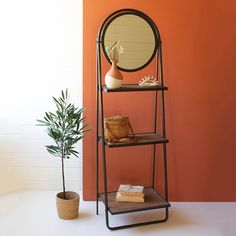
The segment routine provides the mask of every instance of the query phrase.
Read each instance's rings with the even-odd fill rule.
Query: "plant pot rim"
[[[79,199],[80,197],[79,193],[72,191],[66,191],[65,193],[67,197],[69,194],[69,199],[64,199],[63,197],[63,193],[65,192],[58,192],[56,195],[57,198],[61,200],[70,201],[72,201],[76,199]]]

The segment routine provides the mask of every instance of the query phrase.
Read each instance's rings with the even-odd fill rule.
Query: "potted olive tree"
[[[45,112],[45,115],[42,120],[38,120],[38,126],[45,126],[46,128],[47,134],[51,137],[54,142],[52,145],[46,145],[46,148],[49,153],[61,159],[62,183],[63,191],[57,194],[56,197],[58,216],[63,219],[72,219],[78,216],[79,203],[80,197],[78,193],[69,191],[66,191],[65,183],[64,164],[64,160],[70,158],[72,155],[79,158],[79,153],[75,149],[75,144],[83,138],[83,134],[87,125],[88,124],[83,124],[84,118],[82,117],[83,109],[75,107],[73,104],[69,103],[69,99],[68,90],[66,89],[65,91],[61,91],[61,96],[57,99],[53,97],[56,107],[56,112]]]

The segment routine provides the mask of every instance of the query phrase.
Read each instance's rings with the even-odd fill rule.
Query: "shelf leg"
[[[156,170],[156,146],[154,143],[153,158],[152,168],[153,166],[152,174],[152,187],[154,190],[155,186],[155,182]]]
[[[164,187],[165,195],[165,199],[168,203],[168,184],[167,169],[167,165],[166,150],[166,144],[163,144],[163,149],[164,165]]]
[[[97,117],[96,121],[97,119],[96,130],[96,213],[98,216],[99,212],[99,207],[98,203],[99,197],[99,160],[98,145],[98,100],[97,102]]]
[[[98,136],[97,134],[96,147],[96,213],[98,216],[99,212],[99,207],[98,202],[99,204],[98,200],[99,202],[99,161],[98,146]]]
[[[100,76],[99,67],[99,56],[98,49],[99,45],[97,42],[97,49],[96,54],[97,58],[96,71],[97,80],[96,81],[96,212],[97,216],[99,213],[99,207],[98,203],[99,197],[99,160],[98,147],[99,125],[99,80]]]
[[[166,216],[165,219],[167,221],[169,217],[169,208],[165,208],[165,212]]]
[[[152,168],[153,166],[152,173],[152,186],[153,190],[155,188],[155,184],[156,170],[156,146],[154,143],[153,152],[153,159]],[[156,90],[155,94],[155,98],[154,111],[154,123],[153,132],[156,133],[157,133],[157,114],[158,98],[158,94]],[[157,60],[157,68],[156,68],[158,72],[158,58]],[[155,77],[158,78],[158,76]]]
[[[103,141],[102,150],[103,164],[103,168],[104,184],[104,193],[105,207],[105,211],[106,225],[109,229],[110,228],[109,223],[109,217],[108,206],[108,202],[107,185],[107,175],[106,162],[105,145]]]
[[[96,182],[96,215],[100,214],[99,213],[99,207],[98,202],[99,198],[98,187],[98,177],[97,175]],[[96,158],[97,160],[96,166],[97,164],[96,170],[98,173],[98,153],[96,154],[97,156]]]

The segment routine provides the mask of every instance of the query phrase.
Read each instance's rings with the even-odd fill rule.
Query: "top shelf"
[[[123,85],[122,86],[122,87],[115,89],[111,89],[107,88],[104,84],[102,87],[102,91],[105,92],[127,92],[144,91],[153,91],[162,90],[166,90],[169,88],[165,86],[158,86],[160,85],[154,86],[140,86],[137,84],[125,84]]]

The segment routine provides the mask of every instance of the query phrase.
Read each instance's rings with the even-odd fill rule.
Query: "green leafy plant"
[[[75,144],[83,138],[83,134],[88,124],[83,124],[85,118],[82,116],[83,108],[76,108],[73,104],[69,103],[69,98],[68,91],[66,88],[65,93],[62,89],[61,95],[57,100],[54,96],[53,99],[57,108],[55,112],[45,112],[44,120],[37,120],[39,126],[43,126],[47,127],[47,134],[54,140],[54,145],[46,145],[46,148],[49,153],[53,155],[61,158],[62,177],[64,198],[65,200],[65,185],[64,162],[64,158],[69,158],[73,155],[79,158],[79,152],[75,150]]]

